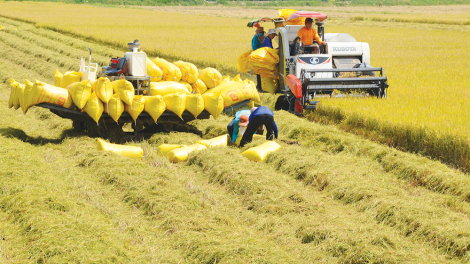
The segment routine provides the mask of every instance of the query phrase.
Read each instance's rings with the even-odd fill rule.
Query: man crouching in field
[[[267,132],[266,136],[266,140],[273,140],[274,138],[278,139],[278,131],[277,126],[274,120],[274,113],[268,108],[264,106],[256,107],[251,109],[251,113],[249,117],[248,125],[244,133],[239,146],[242,147],[246,144],[252,141],[253,135],[255,133],[262,135],[264,131],[263,126],[266,127]]]

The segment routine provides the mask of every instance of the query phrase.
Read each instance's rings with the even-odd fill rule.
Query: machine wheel
[[[289,104],[288,100],[287,100],[285,95],[282,95],[278,97],[276,102],[275,105],[275,111],[284,110],[288,111],[289,109]]]

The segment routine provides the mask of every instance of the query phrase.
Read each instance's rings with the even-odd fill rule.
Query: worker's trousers
[[[273,140],[275,136],[274,133],[274,119],[272,115],[264,114],[265,115],[261,115],[257,116],[251,120],[248,124],[247,128],[242,138],[240,143],[240,147],[242,147],[246,144],[251,142],[254,134],[260,126],[265,125],[267,132],[266,136],[266,140]]]

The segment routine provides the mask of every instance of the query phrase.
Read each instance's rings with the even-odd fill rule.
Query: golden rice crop
[[[377,132],[383,126],[412,128],[407,133],[415,133],[419,130],[434,136],[417,140],[430,141],[434,138],[444,138],[449,135],[457,137],[468,147],[470,120],[469,108],[470,84],[468,70],[470,66],[470,56],[467,51],[470,40],[470,27],[465,25],[453,26],[443,30],[435,30],[428,23],[416,28],[409,28],[404,24],[368,21],[366,23],[349,20],[333,26],[326,24],[326,32],[348,32],[359,41],[368,42],[371,48],[371,65],[376,66],[383,66],[389,78],[390,89],[386,100],[368,99],[322,99],[319,113],[328,115],[339,109],[346,116],[354,116],[374,121]],[[235,72],[238,55],[250,48],[253,30],[246,27],[247,19],[182,14],[136,9],[114,8],[101,8],[89,6],[54,3],[27,3],[1,2],[0,15],[14,17],[35,22],[38,26],[71,33],[122,47],[134,39],[139,39],[144,50],[153,55],[158,55],[173,59],[182,59],[201,65],[210,65],[227,72]],[[451,16],[430,14],[373,14],[384,19],[414,19],[422,22],[444,20],[458,23],[469,20],[469,15],[461,12]],[[431,156],[438,158],[448,155],[439,151]],[[458,148],[449,141],[449,149]],[[410,142],[417,145],[422,142]],[[463,158],[468,163],[468,156]],[[398,132],[388,131],[392,134]]]

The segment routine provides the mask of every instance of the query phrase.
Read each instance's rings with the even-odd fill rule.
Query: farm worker
[[[265,39],[263,43],[262,47],[266,47],[273,48],[272,43],[272,39],[277,36],[277,35],[274,29],[270,29],[268,32],[268,36]]]
[[[255,35],[252,40],[252,50],[254,51],[257,49],[261,48],[264,40],[266,37],[264,34],[265,32],[263,27],[258,27],[255,32]],[[261,85],[261,79],[260,75],[257,75],[257,90],[260,91],[262,90]]]
[[[251,115],[249,116],[249,120],[248,125],[244,133],[240,143],[240,147],[242,147],[246,144],[252,141],[253,134],[258,131],[258,132],[262,131],[262,127],[265,126],[267,130],[266,140],[273,140],[274,138],[278,139],[278,131],[277,126],[274,120],[274,114],[269,108],[264,106],[256,107],[251,109]]]
[[[313,51],[314,55],[319,53],[319,48],[318,43],[319,44],[325,46],[327,42],[323,42],[319,36],[316,30],[312,27],[313,23],[313,19],[311,18],[306,18],[305,23],[305,27],[301,28],[298,32],[297,36],[300,37],[302,42],[304,46],[309,46],[313,44],[314,37],[318,44],[314,44],[313,47]]]
[[[249,117],[252,111],[248,110],[242,110],[237,112],[236,111],[235,117],[229,124],[227,127],[228,132],[232,139],[232,143],[235,144],[239,134],[242,136],[244,133],[248,124]]]

